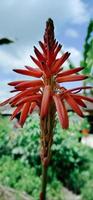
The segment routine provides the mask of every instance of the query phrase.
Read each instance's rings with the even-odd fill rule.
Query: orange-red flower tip
[[[58,115],[59,120],[62,127],[62,128],[67,129],[69,127],[69,123],[67,111],[63,101],[61,101],[60,97],[57,95],[53,95],[53,97],[56,107]]]
[[[58,73],[57,78],[60,77],[64,76],[71,75],[80,71],[84,69],[84,67],[80,67],[76,68],[64,71],[60,73]]]
[[[67,82],[80,81],[88,78],[88,76],[82,75],[72,75],[70,76],[69,75],[65,76],[57,77],[56,80],[58,83],[65,82]]]
[[[15,109],[10,118],[10,120],[12,120],[20,113],[23,106],[22,104],[20,105]]]
[[[34,51],[37,57],[40,62],[45,61],[45,58],[39,50],[34,46]]]
[[[42,49],[44,54],[46,55],[47,52],[45,46],[43,42],[39,41],[39,44],[41,48]]]
[[[59,70],[59,69],[62,65],[68,58],[70,55],[70,54],[71,53],[67,52],[65,53],[61,56],[62,57],[57,60],[56,61],[52,69],[51,68],[52,74],[56,74]]]
[[[29,70],[19,69],[13,69],[14,72],[24,75],[35,77],[40,78],[42,76],[42,72],[40,72],[40,71],[35,69],[31,70],[32,68],[26,66],[26,68]]]
[[[32,114],[33,111],[37,105],[36,102],[32,102],[29,110],[29,114]]]
[[[0,106],[3,106],[7,104],[7,102],[8,104],[11,99],[12,98],[10,98],[8,98],[8,99],[0,103]]]
[[[32,81],[25,81],[16,85],[15,88],[18,89],[24,88],[24,89],[32,87],[37,87],[37,86],[41,87],[45,85],[43,84],[42,80],[34,80]]]
[[[23,81],[13,81],[9,83],[8,84],[8,85],[13,86],[15,86],[19,84],[25,82]]]
[[[30,102],[26,102],[23,106],[20,116],[19,124],[20,124],[22,128],[24,124],[28,115],[31,103]]]

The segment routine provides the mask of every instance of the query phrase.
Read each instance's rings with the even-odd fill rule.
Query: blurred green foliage
[[[90,165],[93,165],[93,158],[92,160],[93,154],[93,150],[90,148],[80,143],[78,139],[79,139],[80,135],[79,130],[73,126],[72,129],[70,126],[70,129],[64,132],[62,131],[64,130],[60,130],[60,126],[61,125],[57,124],[55,132],[57,132],[54,137],[54,143],[52,147],[53,151],[53,155],[52,160],[53,171],[57,170],[56,171],[57,176],[66,186],[67,187],[72,190],[76,193],[80,193],[81,187],[81,186],[83,187],[85,182],[82,180],[81,173],[84,171],[89,170]],[[75,116],[73,116],[74,118],[75,121]],[[78,128],[80,128],[79,126]]]
[[[86,74],[86,73],[90,73],[91,72],[91,68],[93,65],[93,55],[92,57],[93,54],[93,34],[92,36],[93,30],[93,21],[92,19],[89,23],[87,30],[87,32],[85,40],[84,47],[83,55],[84,61],[83,59],[84,65],[85,67],[83,72]],[[90,56],[88,55],[91,55],[91,58]],[[90,61],[89,58],[89,57],[90,57]]]
[[[93,200],[93,179],[89,179],[84,186],[81,191],[82,195],[82,200]]]
[[[1,161],[0,182],[1,182],[15,188],[21,188],[30,194],[32,190],[30,187],[34,188],[36,184],[34,180],[35,176],[38,184],[38,190],[40,185],[39,184],[39,180],[38,176],[41,176],[41,172],[40,149],[40,135],[39,120],[38,115],[34,113],[31,117],[28,118],[25,125],[23,129],[13,129],[9,122],[9,118],[0,118],[0,148],[3,151],[0,151]],[[93,169],[93,149],[90,148],[80,143],[79,140],[82,136],[80,132],[82,128],[90,127],[86,119],[80,119],[77,115],[73,113],[69,113],[70,122],[70,126],[68,130],[63,130],[58,122],[55,129],[53,140],[52,151],[52,159],[50,165],[48,178],[50,183],[52,184],[57,181],[57,179],[61,181],[64,185],[72,190],[76,193],[81,193],[82,189],[85,185],[88,180],[90,181],[91,174],[90,165]],[[27,169],[27,181],[24,181],[25,177],[20,173]],[[8,180],[7,177],[7,173],[10,173]],[[6,159],[7,155],[11,162]],[[52,191],[54,194],[54,190],[51,189],[51,193]],[[6,167],[2,167],[4,163]],[[34,174],[34,178],[32,178],[32,174]],[[32,172],[29,172],[31,168]],[[31,180],[34,183],[30,183]],[[25,169],[21,168],[24,166]],[[35,174],[33,171],[34,168]],[[26,174],[26,170],[25,172],[24,174]],[[93,176],[92,179],[93,181]]]
[[[81,62],[81,66],[84,66],[83,74],[88,75],[89,77],[88,79],[84,80],[84,86],[88,84],[92,85],[93,87],[93,21],[92,19],[89,23],[87,30],[87,32],[85,40],[83,54],[83,58]],[[93,94],[93,92],[91,89],[91,94]],[[86,94],[86,93],[84,90],[85,94]]]
[[[14,188],[19,191],[24,191],[33,197],[33,199],[38,200],[38,196],[40,192],[41,184],[41,182],[40,177],[37,176],[35,168],[31,168],[29,165],[25,165],[19,160],[14,161],[11,157],[7,156],[3,156],[1,160],[0,161],[0,183],[6,186],[10,186],[10,187]],[[49,183],[47,188],[48,192],[48,199],[55,200],[64,200],[64,198],[62,189],[62,185],[56,178],[52,178],[54,179],[50,182]]]

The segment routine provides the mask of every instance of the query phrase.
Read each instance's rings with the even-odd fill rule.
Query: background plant
[[[59,123],[57,123],[54,134],[54,143],[52,147],[52,159],[50,165],[48,176],[49,183],[51,182],[55,180],[55,176],[62,183],[67,187],[76,193],[81,193],[81,188],[82,190],[89,179],[90,182],[90,176],[93,181],[92,177],[93,161],[92,162],[93,153],[92,149],[84,145],[79,142],[79,137],[81,137],[80,131],[83,122],[83,129],[86,120],[82,118],[82,123],[75,114],[69,112],[70,124],[69,130],[63,131],[61,128]],[[2,159],[1,166],[3,172],[0,173],[2,178],[1,183],[4,184],[2,181],[7,179],[7,176],[5,171],[10,174],[9,166],[13,159],[14,166],[15,164],[23,166],[28,166],[29,170],[34,169],[35,173],[35,176],[40,177],[41,175],[40,154],[39,156],[40,149],[39,126],[38,116],[35,112],[32,116],[27,119],[24,129],[19,129],[13,130],[8,118],[7,117],[1,118],[0,123],[0,147],[2,144],[2,150],[0,155]],[[5,182],[5,184],[9,184],[8,186],[14,187],[18,181],[16,177],[18,173],[21,178],[21,171],[23,171],[21,167],[19,167],[19,171],[15,166],[15,170],[10,177],[8,183]],[[5,122],[8,122],[6,128],[4,127]],[[26,188],[25,184],[27,184],[24,180],[24,188]],[[2,138],[2,131],[4,135]],[[3,165],[6,165],[4,169]],[[10,159],[7,161],[8,157]],[[31,180],[33,183],[33,178]],[[26,193],[28,191],[25,189]],[[5,155],[5,158],[2,157]],[[55,192],[57,195],[56,189]],[[38,122],[36,125],[36,121]],[[12,181],[14,184],[13,186]],[[75,124],[75,126],[72,125]],[[4,142],[7,141],[7,145],[6,142]],[[8,161],[8,167],[7,166]]]
[[[81,62],[81,66],[84,66],[84,68],[82,72],[84,73],[82,74],[87,74],[89,77],[88,81],[86,80],[83,81],[83,84],[84,86],[88,84],[92,85],[93,81],[93,20],[90,20],[87,30],[87,32],[84,45],[83,54],[83,60]],[[91,90],[91,96],[93,92],[91,89],[90,92]],[[84,93],[87,94],[85,90],[84,89]]]

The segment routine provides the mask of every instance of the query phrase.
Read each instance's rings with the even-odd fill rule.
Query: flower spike
[[[62,47],[62,45],[55,39],[54,28],[53,20],[49,18],[47,22],[46,23],[45,33],[44,34],[43,41],[39,41],[39,43],[41,50],[34,46],[34,50],[36,58],[32,56],[31,57],[32,61],[35,63],[36,67],[26,66],[25,65],[25,69],[14,69],[13,71],[22,75],[31,77],[38,78],[38,80],[24,80],[12,81],[7,85],[11,86],[15,88],[10,92],[12,93],[16,92],[17,94],[10,98],[0,104],[0,106],[6,105],[7,103],[11,105],[9,106],[15,107],[15,110],[11,118],[12,120],[19,113],[21,113],[20,124],[23,125],[28,114],[31,114],[34,109],[34,108],[39,107],[38,108],[40,115],[41,120],[43,120],[47,117],[49,112],[51,113],[57,110],[58,114],[59,120],[63,128],[68,128],[69,123],[68,122],[68,117],[65,102],[69,104],[74,111],[75,112],[80,116],[83,117],[83,113],[82,108],[85,109],[86,105],[85,101],[93,102],[93,99],[90,97],[86,97],[81,94],[77,94],[84,89],[91,89],[91,87],[90,86],[84,87],[78,87],[70,89],[67,89],[63,88],[61,84],[66,82],[81,81],[87,78],[87,76],[78,73],[85,68],[84,67],[80,67],[72,69],[67,70],[65,71],[62,66],[66,60],[67,60],[71,53],[67,52],[65,52],[59,59],[57,56],[60,51]],[[50,110],[52,109],[53,111]]]

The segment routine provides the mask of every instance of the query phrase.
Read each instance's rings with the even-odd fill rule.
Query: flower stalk
[[[42,118],[40,119],[41,133],[41,155],[42,171],[42,186],[40,196],[40,200],[46,200],[46,194],[47,180],[48,168],[50,163],[51,157],[51,148],[53,140],[53,132],[55,124],[55,114],[56,112],[53,102],[51,102],[53,103],[49,105],[48,113],[46,117],[43,120]]]
[[[46,193],[47,179],[47,173],[48,167],[42,165],[42,186],[40,196],[40,200],[46,200]]]

